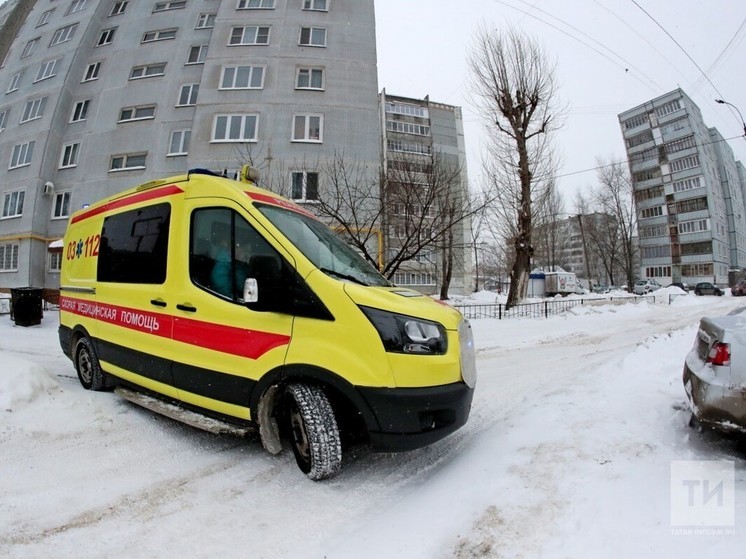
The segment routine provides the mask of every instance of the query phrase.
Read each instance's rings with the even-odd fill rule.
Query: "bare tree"
[[[550,134],[559,124],[555,106],[554,67],[549,64],[546,54],[537,42],[515,30],[503,34],[482,28],[479,32],[469,58],[477,102],[492,134],[486,172],[491,177],[504,211],[514,224],[513,232],[508,235],[513,245],[514,257],[510,278],[511,282],[507,303],[508,308],[525,298],[533,253],[534,202],[547,194],[555,166],[549,143]]]
[[[552,270],[566,263],[560,261],[561,256],[569,246],[566,222],[562,216],[565,215],[564,202],[561,195],[552,184],[547,196],[542,198],[543,204],[539,205],[535,213],[536,223],[534,227],[535,235],[534,241],[535,251],[534,261]]]

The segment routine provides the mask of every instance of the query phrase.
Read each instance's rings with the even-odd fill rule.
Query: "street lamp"
[[[715,102],[719,104],[724,104],[729,106],[736,110],[741,120],[744,130],[744,137],[746,137],[746,122],[745,122],[740,110],[734,105],[722,99],[715,99]]]

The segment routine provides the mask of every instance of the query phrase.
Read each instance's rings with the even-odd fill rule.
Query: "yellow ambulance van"
[[[456,310],[411,290],[396,287],[305,208],[255,185],[250,179],[231,180],[197,168],[186,175],[149,182],[82,209],[71,216],[64,241],[61,283],[59,340],[63,351],[72,360],[84,389],[111,390],[140,405],[208,430],[240,432],[258,430],[264,448],[277,454],[287,441],[302,471],[315,480],[333,476],[341,466],[343,449],[364,444],[376,451],[391,452],[417,448],[439,440],[467,423],[477,374],[470,325]]]

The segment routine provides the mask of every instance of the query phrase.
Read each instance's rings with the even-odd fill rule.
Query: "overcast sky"
[[[595,172],[580,172],[596,166],[596,157],[625,158],[624,144],[616,115],[681,86],[700,108],[706,123],[717,128],[729,141],[737,159],[746,164],[746,141],[741,118],[727,106],[714,103],[715,97],[727,100],[746,114],[746,67],[746,0],[636,0],[649,16],[631,0],[426,0],[375,0],[378,52],[379,87],[391,94],[430,99],[463,107],[470,180],[479,180],[482,124],[469,100],[470,77],[465,61],[473,42],[474,31],[481,25],[496,29],[514,26],[538,40],[555,61],[560,100],[569,107],[564,127],[556,136],[558,151],[562,159],[558,184],[566,199],[566,210],[571,210],[575,192],[587,188],[596,178]]]

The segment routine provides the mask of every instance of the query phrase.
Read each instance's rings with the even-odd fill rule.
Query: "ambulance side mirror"
[[[249,258],[249,273],[244,285],[244,304],[249,308],[256,311],[268,311],[281,312],[285,302],[280,298],[281,284],[280,262],[278,257],[266,255],[256,255]]]
[[[258,289],[257,280],[254,278],[247,278],[244,283],[243,293],[243,297],[244,303],[256,303],[258,300]]]

